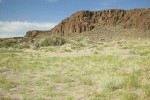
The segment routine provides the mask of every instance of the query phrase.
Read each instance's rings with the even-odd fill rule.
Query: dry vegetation
[[[7,47],[1,47],[0,50],[0,99],[5,100],[12,100],[10,99],[19,100],[21,99],[26,100],[41,100],[45,99],[50,100],[149,100],[150,98],[150,38],[134,38],[115,39],[107,41],[104,38],[98,41],[94,41],[87,38],[79,37],[77,38],[68,39],[66,44],[59,46],[42,46],[35,41],[34,46],[33,43],[23,44],[17,46]]]

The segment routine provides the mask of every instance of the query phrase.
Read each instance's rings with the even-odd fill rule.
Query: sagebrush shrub
[[[66,41],[63,37],[55,36],[50,36],[52,37],[47,37],[42,40],[40,44],[42,46],[58,46],[62,45],[66,43]]]

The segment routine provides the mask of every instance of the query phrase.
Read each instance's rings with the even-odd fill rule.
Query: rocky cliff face
[[[50,32],[43,32],[33,31],[27,32],[27,37],[33,36],[34,37],[39,35],[40,34],[47,34],[51,35],[51,34],[64,36],[66,35],[70,35],[75,33],[79,33],[87,31],[90,31],[95,28],[96,25],[100,25],[115,26],[120,25],[124,27],[125,28],[130,28],[135,27],[140,28],[145,30],[149,30],[150,28],[150,8],[146,8],[148,9],[143,9],[125,10],[113,9],[109,10],[97,11],[79,11],[73,14],[69,17],[65,19],[60,23],[52,29],[51,30]]]
[[[52,35],[51,31],[44,31],[34,30],[32,31],[28,31],[25,36],[25,37],[36,38],[34,37],[39,37],[43,36]]]

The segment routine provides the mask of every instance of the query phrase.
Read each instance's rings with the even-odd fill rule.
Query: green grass
[[[135,75],[129,74],[131,75],[128,75],[123,84],[124,87],[127,88],[131,89],[132,88],[139,88],[140,86],[140,84],[138,83],[140,83],[138,79],[138,76],[140,75]]]
[[[99,53],[95,55],[91,55],[87,56],[66,56],[62,57],[58,55],[59,56],[51,56],[51,52],[56,53],[54,52],[59,52],[65,48],[64,46],[57,46],[55,47],[43,47],[36,51],[26,51],[26,49],[10,48],[8,49],[4,48],[0,48],[0,95],[0,99],[4,99],[7,97],[11,99],[40,99],[38,100],[46,99],[50,99],[61,100],[59,99],[72,100],[80,99],[87,100],[135,100],[146,99],[150,98],[149,73],[150,67],[150,57],[149,53],[145,53],[150,50],[148,46],[140,46],[136,47],[132,46],[126,49],[132,50],[136,50],[140,56],[128,56],[112,54],[113,55],[101,54],[107,47],[103,47],[103,50],[96,47],[92,48],[93,50],[97,50]],[[85,47],[80,46],[81,49],[88,47],[94,44],[90,43],[89,45],[83,43]],[[140,54],[142,51],[145,54]],[[81,40],[77,41],[81,43]],[[117,50],[114,47],[113,50]],[[71,50],[74,52],[74,49]],[[67,51],[64,53],[68,53]]]
[[[67,100],[74,100],[74,97],[70,96],[69,97],[68,95]]]
[[[149,45],[147,46],[135,46],[130,45],[122,47],[122,49],[130,49],[130,53],[135,54],[137,53],[138,54],[142,56],[145,56],[150,55],[150,46]]]
[[[143,85],[142,90],[143,88],[145,95],[146,93],[146,96],[150,97],[150,85],[148,83],[147,85]]]
[[[119,99],[122,100],[140,100],[137,94],[133,93],[121,93],[123,92],[119,93]]]
[[[71,52],[73,50],[70,48],[64,48],[64,51],[67,52]]]
[[[81,82],[81,84],[90,86],[94,85],[94,81],[89,77],[84,77],[80,80]]]
[[[4,90],[9,91],[9,89],[13,88],[15,85],[15,83],[14,83],[8,79],[6,79],[6,78],[1,76],[0,78],[0,82],[1,86]]]

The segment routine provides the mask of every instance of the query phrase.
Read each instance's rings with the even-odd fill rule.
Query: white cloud
[[[0,21],[0,38],[10,37],[19,36],[23,36],[25,35],[27,31],[32,30],[49,30],[55,26],[57,24],[55,23],[40,22],[38,23],[28,22],[24,21],[26,22],[16,21],[11,21],[13,22],[5,21]]]

